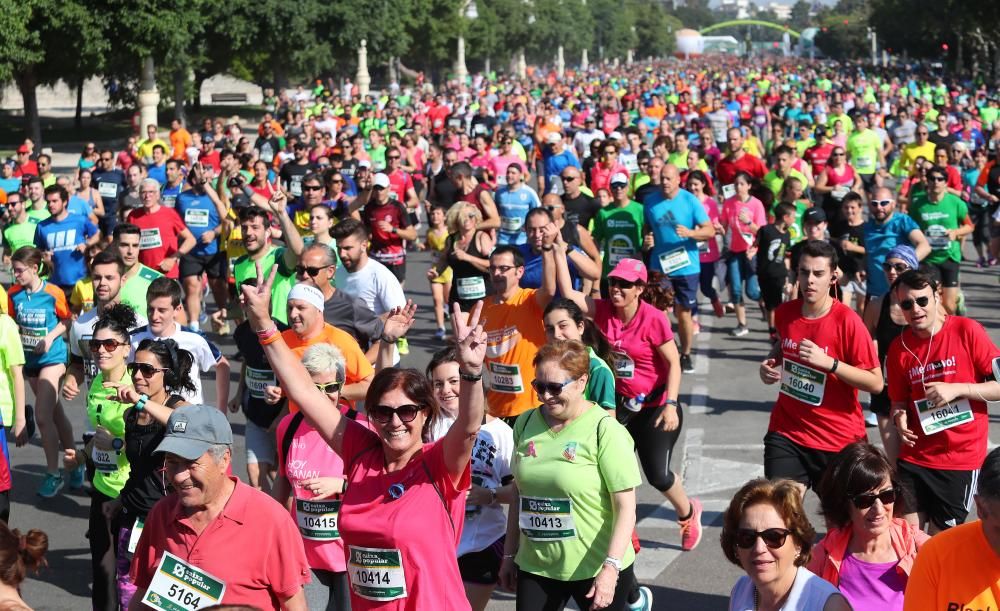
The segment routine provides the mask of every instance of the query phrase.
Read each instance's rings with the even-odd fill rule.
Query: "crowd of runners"
[[[1000,351],[980,323],[965,317],[962,270],[996,266],[1000,250],[1000,98],[995,90],[922,71],[782,61],[752,63],[720,59],[593,70],[560,78],[539,72],[524,80],[476,77],[436,89],[397,86],[367,96],[322,83],[266,95],[263,119],[255,124],[208,118],[194,125],[144,126],[142,135],[109,146],[87,144],[74,171],[58,174],[29,139],[0,168],[4,262],[12,280],[0,302],[0,404],[4,431],[18,448],[39,435],[46,462],[38,503],[73,489],[89,488],[92,609],[306,609],[303,585],[312,578],[330,591],[325,609],[485,609],[496,587],[515,592],[518,610],[581,609],[666,609],[637,578],[636,491],[644,478],[677,512],[682,550],[703,546],[702,502],[687,493],[672,457],[684,423],[685,374],[694,373],[701,320],[725,317],[732,337],[748,337],[753,314],[766,319],[771,351],[760,355],[759,378],[776,390],[762,458],[765,475],[738,491],[724,517],[721,552],[747,574],[733,587],[730,609],[997,609],[1000,602],[1000,452],[988,454],[988,404],[1000,400]],[[44,532],[21,533],[0,528],[0,603],[23,609],[16,586],[45,553]],[[417,311],[406,290],[431,287],[438,349],[424,371],[409,368],[407,338]],[[247,473],[234,473],[229,413],[244,413]],[[826,535],[820,542],[801,505],[809,487],[820,497]],[[10,517],[10,453],[5,443],[0,464],[0,519]],[[73,431],[66,404],[79,398],[86,404],[88,431]],[[239,352],[227,359],[212,340],[231,335]],[[216,403],[207,406],[202,384],[214,378]],[[413,263],[413,251],[432,251],[430,267]],[[878,445],[867,444],[866,426],[877,427]]]

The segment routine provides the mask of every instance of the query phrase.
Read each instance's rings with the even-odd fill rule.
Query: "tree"
[[[651,56],[656,57],[664,57],[673,53],[675,45],[675,33],[683,27],[679,19],[668,14],[661,3],[648,0],[637,0],[633,13],[637,16],[635,25],[637,38],[636,53],[639,57]]]
[[[797,0],[797,2],[792,6],[788,22],[791,28],[800,31],[808,27],[811,22],[810,14],[812,10],[811,4],[805,0]]]
[[[719,14],[709,8],[709,0],[687,0],[684,5],[676,8],[673,12],[674,16],[683,23],[685,27],[699,30],[709,26],[720,21]]]

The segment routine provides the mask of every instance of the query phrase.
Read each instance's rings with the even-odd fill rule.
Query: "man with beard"
[[[896,202],[891,190],[884,187],[876,187],[869,203],[869,218],[863,225],[866,254],[867,299],[880,297],[888,293],[889,287],[881,268],[888,253],[898,244],[910,244],[916,252],[918,260],[924,259],[930,252],[930,246],[916,222],[906,214],[895,214]]]

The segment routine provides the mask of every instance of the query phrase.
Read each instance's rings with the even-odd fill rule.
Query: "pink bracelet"
[[[263,346],[268,345],[276,341],[281,338],[281,336],[276,327],[269,331],[266,335],[262,335],[258,334],[259,343]]]
[[[268,337],[272,334],[277,331],[277,326],[270,327],[272,328],[257,331],[255,332],[259,339]]]

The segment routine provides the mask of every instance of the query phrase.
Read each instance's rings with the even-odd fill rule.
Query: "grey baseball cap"
[[[233,445],[232,431],[226,416],[216,406],[202,405],[187,405],[175,409],[167,421],[165,436],[154,452],[165,452],[174,454],[188,460],[198,460],[211,446],[220,444]]]

